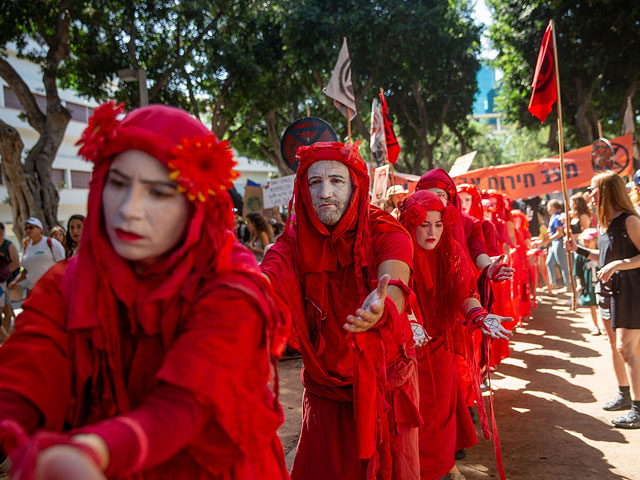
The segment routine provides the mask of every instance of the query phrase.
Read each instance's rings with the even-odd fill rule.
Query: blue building
[[[494,110],[495,106],[496,88],[496,74],[494,69],[484,63],[477,74],[477,80],[478,90],[476,94],[473,106],[473,111],[472,118],[484,123],[494,126],[497,130],[501,130],[501,119],[502,115]]]

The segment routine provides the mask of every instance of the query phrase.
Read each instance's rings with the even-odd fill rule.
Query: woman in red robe
[[[179,109],[158,105],[136,109],[121,120],[122,107],[110,102],[97,108],[82,137],[80,154],[95,164],[88,200],[88,214],[78,255],[53,267],[37,284],[17,321],[15,333],[0,350],[0,449],[12,458],[12,477],[23,479],[96,479],[100,478],[189,479],[288,479],[282,448],[275,431],[284,420],[276,389],[268,384],[274,375],[273,356],[283,348],[288,321],[268,282],[262,277],[252,254],[237,242],[231,230],[233,218],[228,190],[237,175],[228,142],[220,142],[203,124]]]
[[[419,361],[420,411],[424,424],[419,433],[421,479],[426,480],[436,480],[446,475],[448,479],[464,479],[455,465],[455,449],[472,447],[477,441],[474,426],[468,413],[456,371],[456,354],[465,355],[463,325],[455,320],[458,314],[464,315],[466,328],[471,331],[481,327],[483,332],[495,338],[506,338],[510,333],[501,326],[501,322],[508,319],[489,314],[480,304],[475,286],[475,276],[467,257],[453,235],[453,227],[459,214],[456,208],[450,205],[446,206],[434,193],[424,190],[416,192],[404,202],[401,208],[400,220],[411,235],[414,243],[414,272],[412,284],[429,341],[421,350],[423,356]],[[465,439],[466,443],[460,444],[460,439]]]

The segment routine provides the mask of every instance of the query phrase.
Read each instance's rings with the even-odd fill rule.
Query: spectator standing
[[[55,239],[59,241],[63,246],[64,247],[66,251],[66,233],[63,227],[57,225],[53,227],[52,228],[50,232],[50,237]]]
[[[630,199],[623,181],[615,172],[607,172],[595,176],[592,180],[589,190],[592,202],[596,207],[597,218],[601,230],[597,250],[576,246],[572,239],[567,239],[567,248],[591,260],[599,260],[601,268],[598,274],[599,281],[606,286],[610,300],[610,322],[603,319],[613,350],[614,369],[619,388],[618,395],[602,407],[606,410],[613,411],[631,409],[627,414],[613,419],[611,423],[620,428],[640,429],[640,317],[637,312],[637,300],[640,295],[640,219]]]
[[[261,214],[254,212],[247,214],[248,228],[250,235],[249,241],[246,246],[253,252],[259,263],[265,255],[265,247],[272,243],[273,239],[273,231],[270,224],[264,218]]]
[[[23,269],[17,277],[10,283],[9,288],[12,288],[26,278],[29,291],[33,288],[39,279],[56,263],[64,260],[65,256],[64,248],[58,240],[43,235],[43,227],[41,221],[34,217],[30,217],[25,223],[25,233],[29,239],[24,250],[22,265]]]
[[[5,238],[5,225],[0,222],[0,306],[2,319],[0,323],[0,341],[4,341],[11,331],[11,323],[13,316],[13,310],[8,299],[7,284],[11,279],[13,274],[20,266],[17,249],[13,243]]]
[[[67,258],[71,257],[77,253],[82,234],[85,216],[78,214],[74,214],[69,219],[67,225],[66,242],[64,245]]]
[[[556,278],[555,265],[559,266],[564,284],[564,289],[567,290],[571,283],[567,257],[563,244],[564,229],[561,222],[560,215],[563,209],[562,205],[558,200],[552,199],[547,204],[547,210],[551,217],[549,225],[549,238],[551,242],[549,246],[546,264],[548,272],[549,278],[552,284],[556,284]]]

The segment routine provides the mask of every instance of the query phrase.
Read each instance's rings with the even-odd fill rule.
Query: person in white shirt
[[[39,279],[56,263],[65,259],[65,253],[64,248],[60,242],[54,238],[43,236],[43,227],[41,221],[34,217],[30,217],[25,223],[25,232],[29,240],[26,244],[24,251],[22,263],[23,270],[9,285],[10,289],[26,278],[29,291],[33,288]]]

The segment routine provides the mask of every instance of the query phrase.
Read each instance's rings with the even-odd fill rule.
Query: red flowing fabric
[[[462,211],[456,185],[447,172],[442,169],[433,169],[422,175],[416,186],[416,191],[425,190],[432,188],[440,188],[446,192],[450,202],[460,213],[459,220],[453,225],[452,232],[453,236],[463,248],[476,277],[480,274],[476,267],[476,258],[482,254],[488,254],[481,221]],[[471,365],[469,349],[474,348],[473,340],[468,332],[464,332],[464,342],[465,354],[456,356],[457,369],[467,405],[471,406],[476,402],[480,403],[481,399],[477,397],[476,390],[474,386],[474,368],[479,373],[480,365]]]
[[[416,430],[421,422],[410,380],[415,369],[412,332],[405,312],[397,312],[391,299],[387,298],[384,317],[375,328],[355,335],[347,334],[342,327],[348,314],[353,314],[376,284],[378,266],[383,260],[398,259],[411,265],[411,244],[407,233],[393,217],[369,204],[367,167],[358,154],[357,147],[335,143],[316,143],[298,150],[299,163],[290,207],[295,200],[295,218],[289,221],[283,234],[265,256],[260,268],[272,279],[277,292],[292,310],[294,326],[293,345],[300,349],[304,363],[302,378],[305,389],[304,425],[292,471],[292,478],[325,478],[323,472],[329,472],[337,478],[345,474],[344,469],[359,478],[392,478],[396,433],[385,419],[390,406],[398,422]],[[340,220],[330,231],[318,218],[313,209],[307,182],[307,171],[313,163],[321,160],[339,161],[348,167],[353,187],[351,202]],[[323,420],[328,432],[336,431],[335,421],[345,424],[346,437],[309,438],[309,433],[318,431],[310,423],[314,418]],[[408,372],[400,375],[403,395],[387,381],[390,374],[397,375],[399,370]],[[346,459],[337,444],[345,444],[352,454]],[[393,234],[394,242],[381,249],[382,242]],[[328,460],[316,449],[324,449],[327,442],[332,445],[326,453]],[[389,405],[389,392],[395,392],[393,404]]]
[[[553,104],[557,101],[557,90],[555,72],[553,49],[553,36],[551,20],[545,30],[539,53],[532,85],[533,90],[528,109],[533,116],[536,116],[542,124],[552,109]]]
[[[16,332],[0,351],[0,390],[15,391],[35,405],[43,417],[43,428],[55,430],[84,427],[142,406],[158,385],[167,384],[182,388],[207,406],[210,415],[203,429],[160,468],[142,472],[142,477],[150,479],[181,475],[203,479],[288,478],[276,429],[285,420],[277,399],[277,376],[269,357],[283,349],[290,319],[256,264],[253,255],[236,241],[231,231],[232,219],[230,198],[222,191],[207,202],[193,202],[186,232],[176,248],[141,274],[112,249],[102,218],[102,193],[110,161],[97,163],[92,177],[82,243],[77,256],[51,269],[34,290],[18,320]],[[204,125],[179,109],[155,105],[130,112],[107,145],[110,155],[134,148],[167,160],[161,153],[185,137],[211,135]],[[230,315],[224,305],[236,305],[240,296],[247,315]],[[24,375],[24,371],[37,372],[40,365],[41,374]]]
[[[419,433],[420,447],[421,479],[434,480],[441,478],[454,466],[454,450],[471,447],[478,442],[458,377],[456,357],[467,354],[466,337],[462,326],[456,319],[463,301],[474,294],[474,273],[462,248],[451,233],[459,214],[456,208],[450,205],[445,208],[441,200],[433,193],[424,190],[416,192],[402,204],[400,220],[410,233],[414,242],[414,272],[412,283],[427,333],[432,339],[420,352],[419,367],[420,395],[420,411],[425,423]],[[425,250],[416,243],[416,227],[424,222],[428,210],[440,211],[445,225],[440,241],[433,250]]]

